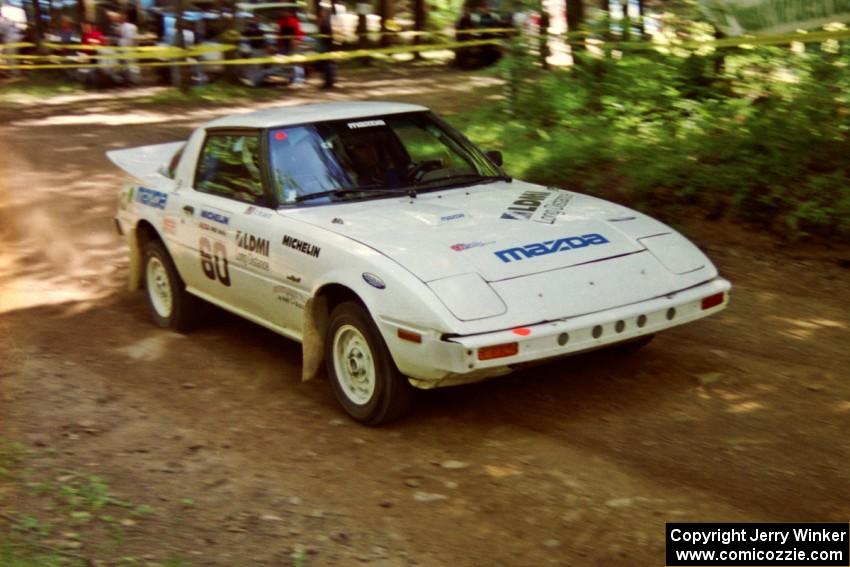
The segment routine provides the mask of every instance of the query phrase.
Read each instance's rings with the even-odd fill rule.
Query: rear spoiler
[[[175,181],[168,175],[168,168],[173,157],[184,146],[186,142],[173,142],[161,144],[143,146],[105,152],[108,158],[125,172],[147,185],[159,189],[172,189]]]

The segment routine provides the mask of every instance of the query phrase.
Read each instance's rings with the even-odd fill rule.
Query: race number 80
[[[202,237],[199,242],[199,246],[202,270],[208,279],[217,280],[222,284],[229,287],[231,284],[229,274],[229,269],[226,248],[224,244],[218,241],[211,243],[209,239]]]

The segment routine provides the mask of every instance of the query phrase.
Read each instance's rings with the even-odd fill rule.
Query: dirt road
[[[0,484],[0,534],[20,525],[24,514],[51,528],[26,534],[102,564],[163,564],[170,556],[192,565],[355,565],[398,566],[662,565],[665,521],[847,521],[850,517],[850,436],[850,276],[846,251],[777,245],[767,236],[725,224],[687,223],[685,229],[707,252],[734,286],[731,308],[719,316],[665,333],[646,349],[632,354],[595,353],[475,386],[427,393],[413,417],[380,430],[361,427],[342,416],[325,381],[300,382],[300,347],[254,325],[221,313],[186,337],[159,330],[150,323],[142,294],[125,292],[127,261],[110,221],[121,176],[102,154],[107,149],[182,139],[195,124],[233,109],[133,105],[133,92],[99,98],[71,98],[0,113],[0,438],[29,448],[17,462],[30,482]],[[307,87],[282,102],[358,96],[421,102],[452,111],[499,91],[495,80],[426,74],[388,78],[367,92],[367,82],[328,95]],[[106,504],[111,520],[68,514],[48,491],[34,490],[32,484],[70,484],[86,475],[98,475],[115,499],[135,503],[141,510]]]

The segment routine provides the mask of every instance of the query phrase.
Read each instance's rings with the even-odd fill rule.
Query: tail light
[[[478,348],[478,360],[488,360],[505,357],[516,355],[519,352],[518,343],[512,342],[513,343],[508,343]]]
[[[704,298],[702,299],[701,306],[702,310],[709,309],[718,305],[722,304],[724,300],[724,294],[725,293],[721,292]]]

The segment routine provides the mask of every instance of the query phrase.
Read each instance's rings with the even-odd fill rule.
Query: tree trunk
[[[621,21],[622,33],[622,37],[623,41],[630,41],[631,37],[631,19],[629,13],[629,4],[628,0],[621,0],[622,17]]]
[[[183,33],[185,21],[183,17],[184,5],[184,0],[177,0],[175,5],[176,27],[176,44],[181,50],[186,48],[184,33]],[[187,66],[175,66],[176,71],[175,74],[177,84],[182,92],[187,93],[190,87],[190,74]],[[182,62],[187,61],[185,57],[176,60],[176,62]]]
[[[583,0],[566,0],[568,33],[573,34],[579,30],[584,20],[584,11]],[[572,36],[571,34],[570,39],[571,50],[575,51],[584,50],[584,39],[580,36]]]
[[[392,16],[392,7],[391,0],[379,0],[379,13],[381,21],[380,28],[381,34],[381,38],[380,42],[381,46],[386,47],[391,44],[391,38],[388,33],[387,22]]]
[[[419,32],[424,31],[426,27],[427,13],[426,0],[414,0],[414,31]],[[421,36],[417,33],[414,37],[414,44],[417,45],[421,43]],[[414,52],[414,57],[418,59],[421,57],[420,52]]]
[[[86,9],[84,0],[77,0],[76,5],[76,14],[77,18],[76,26],[76,30],[82,38],[82,24],[86,19]]]
[[[644,39],[646,35],[646,30],[644,18],[645,18],[645,0],[637,0],[639,23],[638,27],[641,39]]]
[[[43,39],[44,35],[42,13],[39,0],[32,0],[34,24],[33,31],[33,40],[36,45],[36,49],[39,54],[44,53]]]
[[[241,57],[238,47],[238,43],[239,32],[236,26],[235,10],[235,4],[233,0],[217,0],[216,6],[225,24],[224,28],[221,32],[220,42],[232,44],[238,48],[233,49],[224,53],[224,59],[237,59]],[[233,84],[239,84],[240,72],[240,65],[224,65],[223,77],[226,82]],[[231,17],[224,17],[226,12]]]
[[[599,0],[598,8],[602,13],[601,37],[604,41],[608,41],[610,37],[610,21],[611,23],[610,5],[609,0]]]

